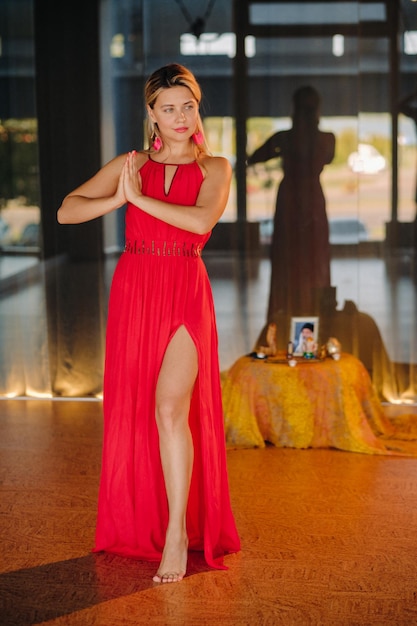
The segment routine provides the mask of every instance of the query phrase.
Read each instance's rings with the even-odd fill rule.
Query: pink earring
[[[202,133],[199,129],[199,131],[193,134],[192,137],[193,140],[196,145],[202,145],[204,141],[204,138]]]
[[[155,151],[159,151],[162,146],[162,141],[160,137],[156,135],[154,140],[152,146]]]

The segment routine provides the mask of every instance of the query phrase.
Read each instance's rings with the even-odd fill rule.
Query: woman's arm
[[[120,176],[126,159],[126,155],[119,155],[105,165],[91,178],[66,196],[57,212],[57,219],[60,224],[75,224],[89,221],[104,215],[124,205],[126,201],[124,190],[120,180]]]
[[[204,157],[201,161],[205,174],[195,206],[177,205],[161,201],[143,194],[138,164],[142,155],[135,153],[128,154],[121,176],[125,193],[126,200],[137,206],[143,211],[168,223],[173,226],[199,234],[206,234],[213,228],[220,218],[226,206],[229,194],[232,171],[229,161],[223,157]]]
[[[247,165],[253,165],[260,162],[265,162],[271,159],[279,157],[281,152],[281,148],[279,138],[279,133],[275,133],[274,135],[270,137],[267,141],[250,155],[247,159]]]

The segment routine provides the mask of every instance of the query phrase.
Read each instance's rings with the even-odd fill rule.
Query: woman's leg
[[[156,418],[159,436],[160,451],[169,508],[169,519],[164,550],[159,568],[153,579],[156,582],[176,582],[183,578],[186,571],[188,544],[186,528],[186,513],[194,455],[192,438],[188,420],[191,397],[198,370],[198,359],[195,345],[185,327],[181,326],[174,335],[167,348],[159,375],[156,391]]]

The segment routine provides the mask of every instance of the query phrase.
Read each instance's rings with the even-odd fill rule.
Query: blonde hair
[[[166,89],[177,86],[183,86],[188,88],[199,106],[202,98],[201,89],[193,73],[185,67],[179,64],[172,63],[164,66],[152,73],[146,82],[144,90],[145,104],[153,109],[156,101],[161,92]],[[202,143],[198,145],[194,144],[197,157],[201,154],[210,154],[204,134],[204,129],[200,113],[198,113],[197,127],[194,133],[201,133]],[[147,135],[150,149],[156,136],[158,136],[158,129],[148,115],[147,122]]]

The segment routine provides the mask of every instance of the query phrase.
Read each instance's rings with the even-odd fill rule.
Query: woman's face
[[[158,125],[159,133],[164,139],[174,141],[189,140],[192,134],[196,132],[197,128],[199,107],[197,102],[188,88],[183,86],[175,86],[163,90],[156,99],[153,109],[148,106],[148,113],[152,121]]]

